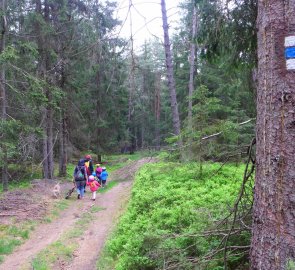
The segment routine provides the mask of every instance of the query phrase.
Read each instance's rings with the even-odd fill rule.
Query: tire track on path
[[[47,224],[41,224],[32,232],[31,236],[25,243],[20,246],[11,254],[5,257],[4,261],[0,266],[0,270],[9,270],[32,269],[29,265],[32,260],[40,251],[44,249],[50,244],[58,240],[62,234],[71,229],[82,213],[89,210],[93,206],[98,206],[104,209],[94,214],[94,219],[78,240],[79,248],[75,251],[74,256],[69,265],[55,266],[54,270],[59,269],[76,270],[92,270],[96,269],[95,265],[107,237],[116,223],[118,218],[128,201],[135,172],[144,164],[156,161],[152,158],[145,158],[132,163],[112,173],[110,180],[115,179],[125,180],[105,193],[98,193],[95,203],[90,200],[90,192],[86,193],[85,199],[81,201],[74,201],[68,209],[64,210],[59,218]],[[83,205],[81,210],[81,204]]]

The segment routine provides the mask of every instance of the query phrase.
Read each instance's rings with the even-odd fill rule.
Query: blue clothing
[[[103,180],[107,180],[108,174],[106,170],[103,170],[100,176],[100,179]]]
[[[83,198],[84,196],[85,189],[84,185],[87,183],[84,181],[76,181],[77,192],[79,196],[80,194],[80,198]]]

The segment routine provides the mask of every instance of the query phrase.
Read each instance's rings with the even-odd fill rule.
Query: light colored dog
[[[53,188],[52,191],[53,197],[58,198],[60,196],[61,192],[61,189],[59,181]]]

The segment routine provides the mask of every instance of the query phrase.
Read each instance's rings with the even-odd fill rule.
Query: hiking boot
[[[80,199],[80,194],[78,194],[77,199]]]
[[[95,199],[92,199],[92,201],[95,201]]]

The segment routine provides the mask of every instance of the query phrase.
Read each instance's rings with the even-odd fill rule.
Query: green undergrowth
[[[78,240],[81,236],[85,230],[85,229],[89,227],[94,218],[94,214],[104,209],[98,206],[93,206],[86,212],[84,212],[71,228],[71,229],[63,234],[60,239],[53,243],[48,246],[36,255],[36,257],[32,260],[31,265],[32,265],[32,269],[37,270],[42,270],[57,269],[56,263],[59,261],[63,261],[68,262],[73,258],[73,254],[78,247]]]
[[[178,266],[178,269],[208,269],[212,270],[223,269],[223,255],[205,262],[201,259],[211,251],[219,248],[220,238],[214,236],[206,237],[201,234],[206,231],[216,229],[216,224],[228,215],[237,197],[242,181],[244,166],[213,164],[205,164],[202,169],[202,176],[200,176],[199,165],[195,163],[183,165],[176,163],[158,163],[145,165],[136,176],[135,182],[132,191],[132,195],[125,213],[121,218],[117,228],[113,235],[108,241],[102,257],[97,264],[97,269],[135,270],[140,269],[162,269],[169,266]],[[229,245],[249,245],[250,233],[244,233],[234,238],[229,240]],[[229,269],[236,269],[238,262],[244,258],[231,256],[228,261]]]
[[[12,253],[16,247],[20,245],[26,240],[29,238],[30,232],[34,230],[36,223],[36,222],[31,221],[27,221],[22,223],[14,222],[14,225],[12,225],[0,224],[0,263],[3,261],[4,257],[3,255],[7,255]]]
[[[29,188],[31,187],[31,181],[34,179],[42,179],[42,168],[39,166],[34,164],[27,167],[19,164],[9,164],[9,169],[8,167],[9,174],[12,178],[12,180],[9,180],[9,190]],[[107,171],[111,172],[121,168],[136,160],[140,159],[152,153],[144,150],[140,152],[136,152],[132,155],[126,154],[118,155],[120,154],[108,155],[103,155],[103,165],[107,167]],[[67,164],[67,174],[65,177],[57,177],[57,180],[62,182],[69,181],[73,181],[73,173],[78,160],[72,162]],[[54,175],[58,176],[58,162],[55,165],[55,170]],[[3,191],[3,185],[0,185],[0,193],[4,192]],[[83,157],[83,155],[80,156]]]
[[[70,163],[68,164],[67,165],[67,178],[69,181],[73,181],[73,174],[76,164]]]
[[[64,198],[57,200],[50,206],[46,216],[43,217],[41,221],[34,221],[15,223],[15,225],[10,225],[0,224],[0,265],[2,261],[3,262],[5,255],[11,254],[17,246],[21,245],[24,241],[28,239],[31,231],[41,222],[49,223],[58,218],[62,215],[63,211],[69,207],[73,201],[77,201],[76,200],[75,192],[67,201]],[[99,193],[104,193],[111,189],[119,183],[118,181],[110,181],[105,187],[98,190]],[[63,250],[61,243],[56,242],[53,246],[52,249],[60,249],[60,253],[67,254],[67,248]],[[25,180],[21,182],[18,182],[19,188],[30,188],[30,180]],[[70,163],[67,167],[67,174],[69,175],[74,169],[75,165]],[[103,209],[93,206],[90,211],[92,214]],[[39,269],[48,269],[46,268],[42,268],[43,263],[38,264]],[[14,183],[10,185],[10,189],[13,189]],[[69,247],[72,251],[71,245]],[[14,187],[17,187],[16,183]],[[83,219],[85,222],[86,218]]]
[[[4,255],[12,254],[15,248],[23,243],[29,238],[30,234],[40,222],[44,222],[49,223],[60,216],[63,211],[68,208],[70,204],[68,200],[60,199],[53,204],[50,208],[46,216],[40,221],[30,221],[14,222],[12,219],[12,225],[0,224],[0,264],[4,259]]]
[[[60,217],[63,211],[67,209],[70,205],[70,200],[60,199],[56,201],[51,205],[47,215],[44,217],[42,221],[48,223],[49,223],[56,219]]]
[[[32,179],[40,179],[42,174],[41,171],[40,167],[39,167],[35,165],[26,167],[22,164],[9,164],[8,168],[8,172],[11,179],[9,180],[8,185],[9,190],[11,190],[28,188],[32,185],[30,183]],[[4,192],[3,191],[3,186],[1,183],[0,188],[0,193]]]
[[[287,265],[286,269],[289,270],[295,270],[295,263],[292,259],[288,259],[287,264]]]

